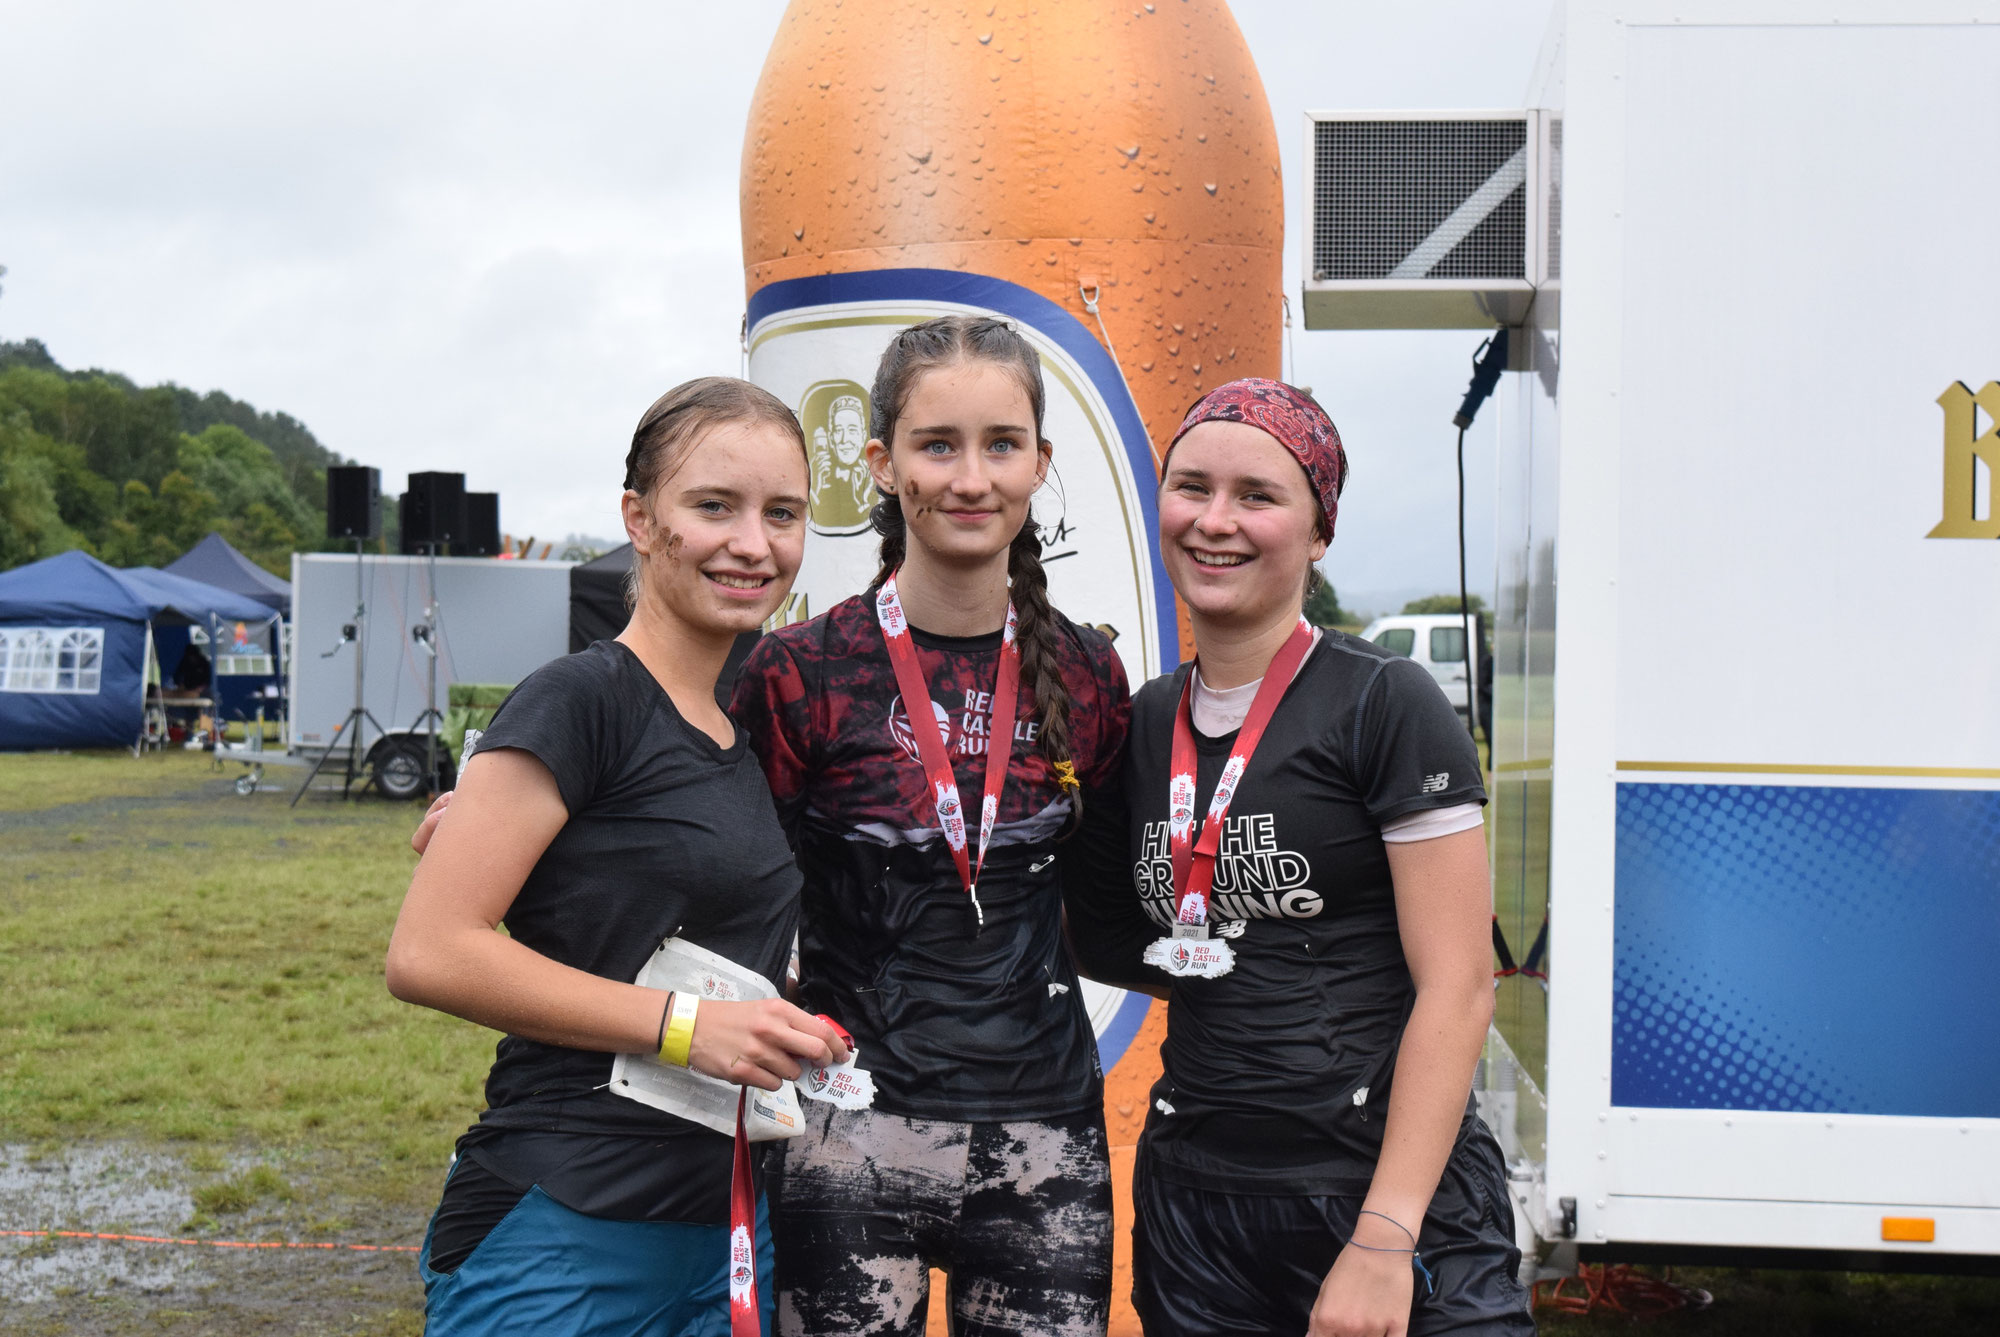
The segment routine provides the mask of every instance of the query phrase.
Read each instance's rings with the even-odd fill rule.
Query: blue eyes
[[[919,448],[923,453],[937,458],[956,452],[956,443],[944,440],[932,440],[923,443]],[[1019,451],[1021,447],[1018,442],[1010,438],[997,438],[986,446],[987,451],[993,453],[1011,453]]]

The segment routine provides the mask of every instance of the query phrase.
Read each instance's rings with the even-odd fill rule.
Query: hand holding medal
[[[858,1049],[851,1035],[829,1016],[820,1013],[818,1018],[837,1030],[848,1049],[848,1059],[836,1064],[806,1063],[796,1085],[801,1095],[846,1109],[864,1109],[872,1106],[875,1091],[872,1074],[858,1067]]]

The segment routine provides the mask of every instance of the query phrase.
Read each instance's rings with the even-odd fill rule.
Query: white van
[[[1377,617],[1362,633],[1363,639],[1422,664],[1438,683],[1461,718],[1467,718],[1466,621],[1458,614],[1404,615]],[[1472,621],[1477,629],[1477,614]]]

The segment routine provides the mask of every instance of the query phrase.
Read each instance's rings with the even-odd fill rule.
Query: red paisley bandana
[[[1337,430],[1324,410],[1306,394],[1282,382],[1260,378],[1244,378],[1219,386],[1192,405],[1167,449],[1169,457],[1174,444],[1200,422],[1219,420],[1245,423],[1264,431],[1290,452],[1304,470],[1323,510],[1328,538],[1332,536],[1339,496],[1348,466]]]

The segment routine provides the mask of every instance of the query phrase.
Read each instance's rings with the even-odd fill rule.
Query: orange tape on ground
[[[220,1248],[253,1249],[341,1250],[373,1252],[418,1252],[420,1246],[357,1244],[322,1242],[265,1242],[225,1241],[59,1230],[10,1230],[0,1230],[0,1237],[25,1237],[83,1239],[161,1244],[193,1245]]]

